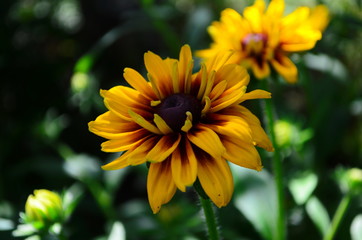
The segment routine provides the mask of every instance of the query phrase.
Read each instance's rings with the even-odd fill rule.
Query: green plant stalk
[[[347,193],[343,198],[340,203],[336,211],[332,220],[332,222],[326,234],[323,239],[324,240],[331,240],[333,239],[342,220],[349,206],[351,199],[351,194],[349,193]]]
[[[273,108],[271,100],[265,100],[265,108],[267,120],[267,125],[269,130],[271,141],[273,145],[274,149],[272,165],[273,169],[275,185],[277,194],[277,200],[278,204],[277,211],[277,228],[273,239],[278,240],[282,240],[286,239],[286,226],[285,215],[284,200],[283,177],[283,173],[281,159],[280,151],[278,146],[276,142],[274,127],[274,115]],[[261,80],[264,84],[264,89],[267,89],[267,79]]]
[[[219,240],[219,235],[217,227],[216,220],[212,204],[210,200],[211,199],[206,199],[202,197],[199,194],[200,201],[204,212],[206,224],[208,229],[208,239],[211,240]]]

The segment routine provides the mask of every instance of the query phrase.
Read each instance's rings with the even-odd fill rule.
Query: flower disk
[[[262,169],[261,159],[254,146],[259,146],[269,151],[274,150],[257,117],[246,108],[239,104],[246,100],[271,97],[270,93],[262,90],[256,90],[246,93],[246,88],[249,82],[249,76],[244,68],[236,64],[226,64],[231,56],[231,52],[221,52],[206,63],[201,65],[201,69],[192,75],[193,63],[190,46],[186,45],[181,48],[179,59],[162,59],[157,55],[151,52],[146,52],[144,58],[148,78],[148,82],[135,70],[128,68],[124,69],[124,77],[131,87],[119,86],[114,87],[109,90],[100,90],[108,111],[89,123],[90,131],[109,140],[101,144],[104,152],[123,152],[122,156],[103,166],[104,170],[113,170],[132,165],[137,165],[150,162],[147,183],[147,190],[150,205],[154,213],[159,212],[161,205],[170,201],[177,189],[184,191],[198,179],[205,192],[218,207],[224,206],[230,201],[234,188],[232,176],[229,166],[228,161],[243,167],[258,170]]]
[[[181,130],[182,125],[183,126],[188,114],[193,115],[192,124],[199,122],[201,115],[201,103],[193,96],[180,93],[178,94],[174,94],[169,96],[162,101],[157,107],[155,111],[166,123],[172,130],[176,132]]]
[[[226,9],[222,11],[220,21],[215,21],[209,26],[208,31],[213,41],[209,49],[197,51],[197,55],[203,58],[208,59],[219,51],[226,50],[231,50],[236,51],[230,61],[244,66],[251,69],[257,79],[262,79],[270,75],[270,65],[289,83],[295,83],[297,80],[297,69],[293,62],[288,58],[289,53],[304,51],[312,49],[318,40],[322,39],[322,33],[329,21],[329,14],[328,10],[324,5],[320,5],[312,9],[305,7],[299,7],[293,12],[286,16],[283,16],[285,5],[284,0],[271,0],[267,10],[264,0],[256,0],[253,6],[245,8],[242,16],[233,9]]]

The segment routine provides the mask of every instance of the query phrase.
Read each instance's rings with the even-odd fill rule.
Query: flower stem
[[[286,239],[286,226],[285,215],[284,200],[283,177],[283,173],[281,159],[280,151],[276,141],[275,133],[274,128],[274,117],[273,106],[271,100],[265,100],[265,108],[267,120],[267,126],[269,130],[271,140],[274,148],[273,159],[273,168],[274,178],[277,195],[277,200],[278,204],[277,209],[277,228],[273,239],[278,240],[282,240]],[[267,83],[267,79],[261,80],[264,84],[264,89],[268,90]]]
[[[338,207],[332,220],[332,222],[326,234],[323,239],[324,240],[331,240],[333,239],[338,228],[347,210],[351,200],[351,194],[349,193],[347,193],[343,198],[340,203]]]
[[[208,229],[208,239],[211,240],[219,240],[219,235],[217,227],[216,220],[212,204],[210,200],[211,199],[206,199],[202,197],[199,194],[200,201],[204,212],[206,224]]]

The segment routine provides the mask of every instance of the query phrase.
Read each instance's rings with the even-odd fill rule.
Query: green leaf
[[[313,196],[307,201],[306,206],[306,210],[308,215],[316,226],[320,232],[322,236],[325,236],[329,228],[330,224],[330,219],[328,214],[325,208],[321,202],[319,201],[317,197]]]
[[[74,71],[77,72],[85,73],[89,72],[94,63],[95,57],[97,57],[93,54],[87,54],[83,56],[77,61]]]
[[[295,201],[298,205],[301,205],[305,203],[311,195],[315,188],[316,188],[318,182],[318,178],[315,173],[309,172],[305,172],[290,181],[289,186],[290,191]]]
[[[28,236],[33,234],[37,232],[37,229],[34,228],[33,225],[29,224],[19,224],[17,227],[12,233],[14,237],[19,237]]]
[[[236,177],[235,182],[235,196],[234,200],[236,208],[249,220],[260,234],[266,239],[272,239],[272,237],[276,228],[276,207],[277,205],[276,194],[274,186],[274,182],[272,176],[265,170],[258,172],[242,168],[232,165],[233,175]]]
[[[125,228],[124,227],[122,223],[117,221],[113,225],[110,234],[108,238],[108,240],[125,240],[126,238]]]
[[[64,214],[65,219],[67,219],[72,213],[79,202],[81,197],[82,197],[84,190],[82,186],[78,183],[76,183],[73,185],[64,192],[62,199],[63,204]]]
[[[3,218],[0,218],[0,231],[12,230],[14,228],[14,224],[12,220]]]
[[[354,240],[361,240],[362,236],[362,214],[358,214],[353,220],[351,224],[350,231],[351,235],[351,239]]]
[[[83,182],[87,181],[87,180],[96,178],[100,175],[101,169],[99,161],[95,158],[91,156],[84,154],[79,154],[77,155],[73,155],[67,158],[66,157],[66,162],[64,164],[64,169],[68,175]]]

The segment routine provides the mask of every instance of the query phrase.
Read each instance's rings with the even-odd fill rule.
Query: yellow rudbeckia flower
[[[233,9],[226,9],[222,11],[220,21],[215,21],[208,27],[208,31],[213,41],[209,49],[201,50],[197,52],[198,56],[207,59],[214,55],[221,50],[232,50],[236,53],[232,56],[231,62],[241,64],[246,67],[251,69],[257,79],[262,79],[270,75],[270,65],[289,83],[295,83],[297,80],[297,69],[295,65],[288,57],[290,53],[308,50],[313,48],[318,40],[322,39],[322,32],[327,25],[329,20],[329,16],[328,9],[321,4],[313,9],[306,7],[300,7],[290,14],[283,16],[285,5],[283,0],[272,0],[267,9],[264,0],[256,0],[253,6],[245,8],[242,16]]]
[[[212,59],[202,66],[199,72],[192,74],[193,62],[190,46],[184,45],[180,52],[179,59],[162,59],[157,55],[151,52],[145,53],[144,58],[148,78],[148,82],[136,71],[130,68],[124,69],[124,77],[131,87],[121,86],[114,87],[109,90],[100,90],[108,111],[89,123],[90,131],[109,140],[102,144],[102,150],[106,152],[114,152],[125,151],[121,156],[103,167],[106,171],[123,168],[130,165],[137,165],[150,162],[147,183],[147,187],[149,202],[154,213],[158,212],[163,204],[167,203],[173,196],[177,188],[183,192],[198,179],[205,192],[218,207],[224,206],[230,201],[234,186],[231,172],[227,160],[240,166],[257,170],[262,170],[261,159],[254,145],[270,150],[273,149],[270,141],[262,128],[258,119],[246,108],[238,104],[250,99],[271,98],[270,93],[262,90],[256,90],[246,93],[246,88],[249,82],[249,76],[244,68],[236,64],[225,64],[231,56],[231,52],[216,55]]]

